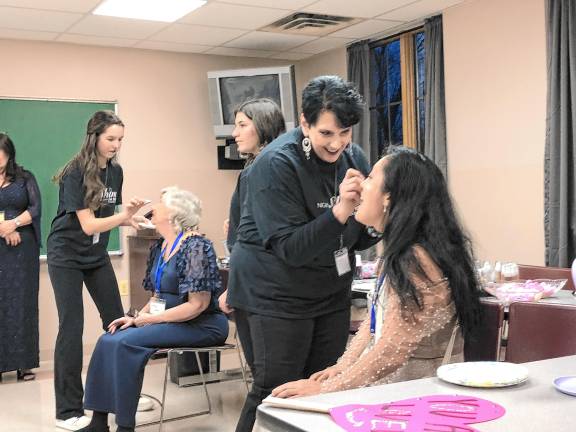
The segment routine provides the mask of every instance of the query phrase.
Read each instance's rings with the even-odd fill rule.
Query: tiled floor
[[[0,385],[0,432],[54,432],[63,431],[54,426],[54,398],[52,372],[47,367],[38,369],[37,380],[29,382],[17,382],[14,374],[4,374],[4,380]],[[166,423],[163,430],[167,432],[224,432],[233,431],[246,395],[246,388],[241,380],[209,384],[208,389],[212,403],[212,414]],[[202,386],[197,386],[181,388],[169,382],[165,417],[182,415],[193,410],[204,410],[207,406]],[[164,374],[164,360],[152,361],[146,369],[143,392],[160,398]],[[238,364],[234,353],[225,353],[222,357],[222,368],[236,368]],[[152,412],[138,414],[137,420],[146,421],[159,415],[159,409],[157,405]],[[150,432],[158,430],[158,425],[138,428],[138,432]],[[116,431],[113,416],[110,420],[111,430]]]

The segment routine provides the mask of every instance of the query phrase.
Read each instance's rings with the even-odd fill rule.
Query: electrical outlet
[[[119,281],[119,291],[121,296],[128,296],[129,294],[129,285],[127,280],[123,280]]]

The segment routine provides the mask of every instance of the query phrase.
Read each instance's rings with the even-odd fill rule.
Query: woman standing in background
[[[241,215],[241,207],[246,195],[246,178],[249,168],[263,148],[281,134],[285,132],[285,122],[281,110],[275,102],[266,98],[248,100],[235,109],[235,126],[233,134],[240,153],[247,155],[247,158],[244,169],[239,175],[236,188],[231,199],[228,223],[225,229],[227,237],[227,248],[231,252],[236,241],[236,235]],[[227,290],[220,297],[219,302],[220,308],[226,313],[233,312],[226,302]]]
[[[17,370],[17,379],[22,380],[32,380],[36,376],[29,370],[39,366],[38,303],[39,275],[39,251],[41,239],[40,231],[41,199],[40,192],[34,175],[17,164],[15,146],[8,135],[0,132],[0,238],[0,314],[0,379],[2,372]]]
[[[116,206],[122,204],[123,171],[116,158],[124,136],[124,124],[113,111],[97,111],[89,121],[85,141],[80,151],[53,179],[59,186],[59,204],[57,214],[53,221],[48,239],[48,268],[58,310],[59,326],[54,358],[54,379],[56,399],[56,426],[68,430],[77,430],[87,425],[90,419],[84,415],[83,404],[82,370],[83,296],[83,284],[85,284],[100,313],[104,330],[116,319],[124,315],[116,278],[107,251],[110,230],[120,225],[131,225],[137,228],[137,221],[134,215],[143,204],[142,200],[135,198],[125,205],[120,213],[115,213]]]

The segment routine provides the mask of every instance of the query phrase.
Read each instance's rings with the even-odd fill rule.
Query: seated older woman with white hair
[[[211,242],[196,232],[201,212],[201,203],[192,193],[173,187],[163,189],[161,201],[153,207],[152,221],[162,238],[151,249],[143,287],[154,293],[149,302],[136,317],[125,316],[112,322],[109,327],[109,332],[100,337],[91,360],[86,381],[85,408],[93,411],[92,422],[80,431],[105,432],[109,430],[107,423],[108,412],[116,415],[117,431],[134,431],[136,410],[142,385],[144,368],[151,355],[160,348],[179,347],[199,347],[223,344],[228,334],[228,321],[218,307],[217,301],[221,286],[214,248]]]

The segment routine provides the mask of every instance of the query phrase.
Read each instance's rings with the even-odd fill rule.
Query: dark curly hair
[[[315,125],[320,114],[325,111],[330,111],[334,114],[341,128],[348,128],[358,123],[362,115],[364,103],[362,97],[352,83],[348,82],[337,76],[318,76],[310,81],[304,89],[302,96],[302,111],[305,119],[311,126]]]

